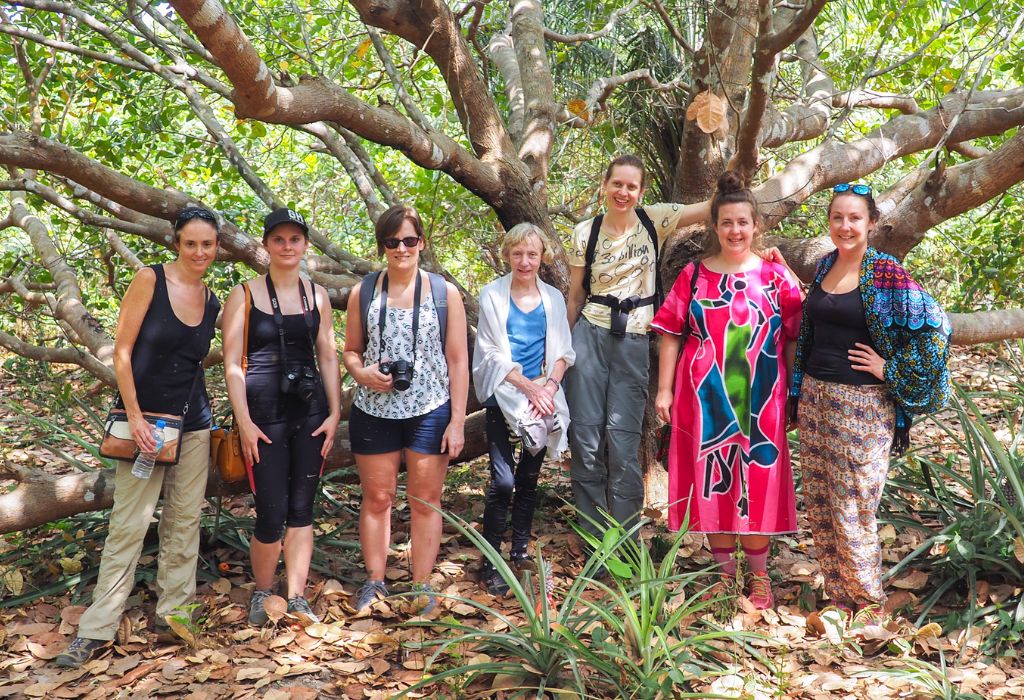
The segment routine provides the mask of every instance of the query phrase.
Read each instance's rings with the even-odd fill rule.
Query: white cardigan
[[[481,403],[493,395],[507,420],[513,421],[530,405],[524,394],[504,380],[513,369],[522,370],[522,365],[511,360],[511,349],[507,331],[507,322],[511,300],[511,273],[486,285],[480,292],[479,315],[472,370],[476,395]],[[557,361],[563,359],[567,368],[574,364],[575,359],[564,299],[557,289],[539,279],[537,283],[545,313],[546,325],[544,368],[549,377]],[[568,448],[569,411],[563,390],[559,389],[554,398],[556,416],[561,427],[557,444],[548,444],[548,457],[557,457]]]

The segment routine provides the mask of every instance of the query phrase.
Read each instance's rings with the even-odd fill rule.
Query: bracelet
[[[553,383],[556,387],[556,392],[560,386],[559,382],[555,380],[551,377],[549,375],[546,380],[545,385],[549,382]]]

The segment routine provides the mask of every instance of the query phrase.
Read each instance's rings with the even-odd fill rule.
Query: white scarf
[[[505,380],[513,368],[522,372],[522,365],[511,360],[511,348],[507,332],[507,322],[511,300],[511,273],[486,285],[480,292],[479,315],[472,370],[476,395],[481,403],[494,395],[507,421],[513,423],[531,407],[525,395]],[[574,364],[575,359],[564,299],[557,289],[537,278],[537,284],[545,311],[546,325],[544,366],[546,374],[550,376],[558,359],[564,360],[567,368]],[[569,412],[562,388],[554,396],[555,411],[561,430],[553,434],[559,438],[548,443],[548,457],[558,458],[568,447]]]

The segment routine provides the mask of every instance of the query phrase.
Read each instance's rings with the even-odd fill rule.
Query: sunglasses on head
[[[383,241],[383,246],[388,249],[397,249],[400,244],[404,244],[406,248],[411,248],[416,247],[421,239],[417,236],[409,236],[402,238],[388,238]]]
[[[838,194],[850,191],[857,195],[864,196],[871,196],[871,186],[864,184],[839,183],[833,187],[833,192]]]

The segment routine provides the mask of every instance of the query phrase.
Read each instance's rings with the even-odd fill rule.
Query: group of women
[[[602,187],[612,225],[650,233],[655,250],[671,230],[710,210],[711,254],[684,268],[661,306],[645,323],[661,337],[656,411],[671,428],[669,528],[706,533],[725,586],[736,585],[736,538],[745,554],[749,599],[760,609],[774,604],[766,563],[770,535],[796,531],[795,496],[785,431],[796,423],[801,430],[805,502],[828,594],[837,605],[866,619],[879,616],[884,599],[875,518],[893,439],[904,449],[911,415],[937,410],[946,399],[949,320],[895,259],[867,245],[879,212],[867,185],[836,185],[829,208],[829,231],[837,250],[821,260],[807,296],[776,250],[758,251],[763,226],[754,196],[731,172],[723,175],[708,209],[655,204],[657,224],[638,206],[646,176],[636,157],[618,158],[608,167]],[[348,425],[362,490],[359,532],[368,577],[351,602],[360,611],[390,593],[384,579],[399,466],[405,462],[411,518],[411,566],[416,610],[426,614],[438,604],[430,581],[441,539],[441,495],[448,462],[463,449],[469,370],[465,309],[456,287],[419,268],[426,238],[414,209],[396,205],[378,218],[374,236],[387,267],[349,293],[343,362],[358,386]],[[310,236],[302,215],[283,207],[264,218],[263,245],[269,258],[268,273],[234,287],[226,301],[222,325],[226,384],[257,508],[250,553],[254,584],[248,622],[261,626],[283,552],[288,613],[307,622],[318,621],[305,596],[313,546],[313,499],[343,411],[329,293],[299,274]],[[220,241],[217,218],[204,208],[188,207],[174,223],[175,261],[141,269],[124,295],[113,356],[120,395],[135,440],[142,451],[155,447],[143,411],[172,413],[186,406],[180,463],[138,480],[127,461],[117,463],[115,501],[92,604],[82,617],[77,637],[56,663],[78,667],[113,636],[130,591],[147,526],[162,490],[166,499],[160,523],[157,626],[185,610],[194,593],[201,507],[208,464],[210,406],[200,368],[213,338],[219,304],[203,281]],[[537,276],[542,264],[552,260],[551,243],[537,225],[520,224],[506,233],[501,253],[512,271],[483,288],[472,371],[477,396],[485,408],[491,471],[482,534],[499,552],[511,520],[511,561],[525,564],[543,457],[562,453],[569,442],[571,401],[562,393],[563,377],[580,387],[589,378],[576,364],[580,310]],[[614,354],[617,339],[635,340],[629,308],[611,303],[610,317],[623,312],[625,328],[601,340]],[[484,563],[480,581],[494,594],[508,589],[493,565]],[[610,398],[602,420],[629,421]],[[647,270],[621,276],[626,285]]]

